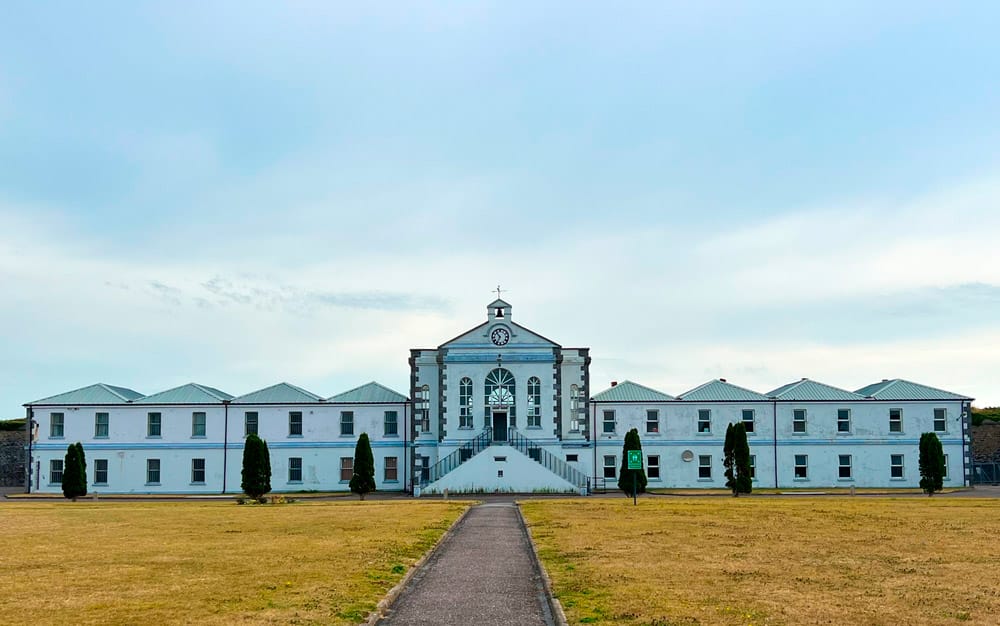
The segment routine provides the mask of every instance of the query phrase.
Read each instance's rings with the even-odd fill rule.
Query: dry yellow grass
[[[6,535],[0,555],[0,622],[25,624],[58,623],[358,623],[374,608],[378,601],[438,539],[468,505],[458,502],[305,502],[274,506],[237,506],[232,503],[24,503],[0,505],[0,524]]]
[[[1000,623],[1000,544],[993,533],[1000,514],[1000,501],[980,499],[880,498],[646,498],[633,508],[631,499],[579,501],[531,501],[521,504],[540,554],[570,623],[639,624],[995,624]]]

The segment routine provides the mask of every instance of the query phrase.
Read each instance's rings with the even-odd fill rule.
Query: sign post
[[[642,470],[642,455],[641,450],[627,450],[627,469],[632,470]],[[633,504],[637,506],[637,474],[633,472]]]

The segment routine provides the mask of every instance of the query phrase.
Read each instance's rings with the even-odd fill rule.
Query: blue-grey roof
[[[784,401],[848,401],[865,400],[863,396],[833,386],[804,378],[782,386],[765,395]]]
[[[313,393],[288,383],[283,382],[232,399],[232,404],[292,404],[322,402],[323,398]]]
[[[642,402],[671,401],[675,398],[667,394],[651,388],[630,381],[626,380],[593,396],[592,400],[596,402]]]
[[[143,394],[127,388],[109,385],[102,383],[98,383],[86,387],[66,392],[28,403],[27,405],[45,404],[62,405],[93,405],[129,403],[143,397]]]
[[[729,401],[733,402],[756,401],[767,401],[771,399],[766,396],[751,390],[731,384],[723,379],[716,379],[703,384],[678,396],[677,400],[694,402],[715,401]]]
[[[901,379],[888,379],[863,387],[854,393],[879,400],[971,400],[972,398],[951,392],[915,383]]]
[[[368,383],[328,398],[328,402],[343,403],[365,403],[382,404],[403,403],[408,401],[407,397],[376,382],[373,381]]]
[[[136,401],[136,403],[147,404],[216,404],[233,399],[232,395],[214,388],[194,383],[190,383],[150,395]]]

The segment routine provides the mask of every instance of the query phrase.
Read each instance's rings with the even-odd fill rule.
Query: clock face
[[[504,328],[497,328],[492,331],[490,336],[491,340],[494,344],[498,346],[502,346],[508,343],[510,336],[509,332]]]

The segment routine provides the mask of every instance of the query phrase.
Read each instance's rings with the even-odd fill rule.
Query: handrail
[[[570,483],[579,488],[587,488],[589,479],[583,472],[571,466],[562,459],[549,452],[540,444],[523,436],[512,426],[508,431],[508,444]],[[532,458],[530,449],[538,449],[538,458]]]
[[[458,448],[429,468],[427,480],[422,477],[419,483],[423,486],[435,482],[483,450],[489,447],[492,440],[492,429],[486,429],[475,438],[464,443]],[[470,452],[467,458],[463,458],[463,452]]]

